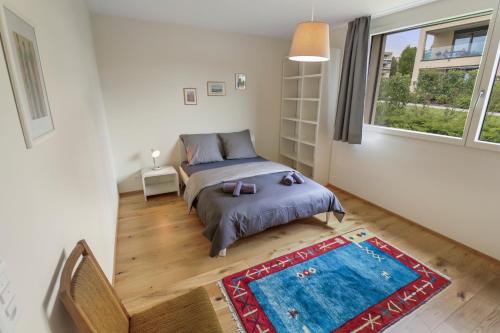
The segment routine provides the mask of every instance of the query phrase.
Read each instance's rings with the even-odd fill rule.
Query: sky
[[[385,51],[393,52],[393,57],[399,57],[402,51],[409,45],[415,48],[418,44],[420,29],[415,29],[406,31],[395,33],[387,35]]]

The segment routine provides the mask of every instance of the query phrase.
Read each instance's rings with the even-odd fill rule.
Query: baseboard
[[[401,215],[383,207],[376,204],[362,197],[332,184],[328,182],[327,187],[328,187],[336,191],[340,191],[348,194],[371,205],[392,215],[404,220],[409,223],[419,227],[432,234],[438,236],[447,240],[453,243],[461,246],[478,255],[494,262],[500,265],[500,260],[473,248],[458,241],[431,229],[407,218]]]
[[[113,257],[112,286],[115,286],[116,267],[117,255],[118,237],[119,219],[120,199],[120,193],[118,196],[118,202],[116,215],[115,232],[115,237],[114,252]]]
[[[135,190],[133,191],[123,192],[119,193],[119,197],[125,197],[139,194],[143,194],[143,191],[141,190]]]

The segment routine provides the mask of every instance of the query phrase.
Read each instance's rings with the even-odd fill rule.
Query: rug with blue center
[[[391,245],[363,229],[348,233],[271,260],[248,269],[226,277],[219,283],[241,331],[251,333],[294,332],[292,333],[365,332],[378,332],[382,331],[423,304],[450,284],[449,279],[419,262]]]

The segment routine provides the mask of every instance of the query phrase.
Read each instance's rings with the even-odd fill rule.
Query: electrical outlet
[[[10,303],[14,297],[10,286],[8,284],[7,286],[0,294],[0,305],[7,307]]]
[[[13,300],[7,307],[5,310],[5,313],[10,321],[15,321],[17,314],[17,305]]]
[[[8,284],[8,280],[6,276],[3,272],[0,271],[0,293],[5,289]]]
[[[13,292],[11,284],[6,273],[6,269],[4,264],[0,259],[0,333],[10,333],[14,332],[19,312],[18,306],[16,302],[15,296]]]

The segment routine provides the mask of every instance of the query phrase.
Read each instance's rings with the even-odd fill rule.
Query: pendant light
[[[293,61],[308,62],[317,62],[328,61],[330,57],[329,25],[327,23],[314,21],[314,5],[312,8],[311,22],[302,22],[298,24],[295,30],[289,55],[289,59]]]

